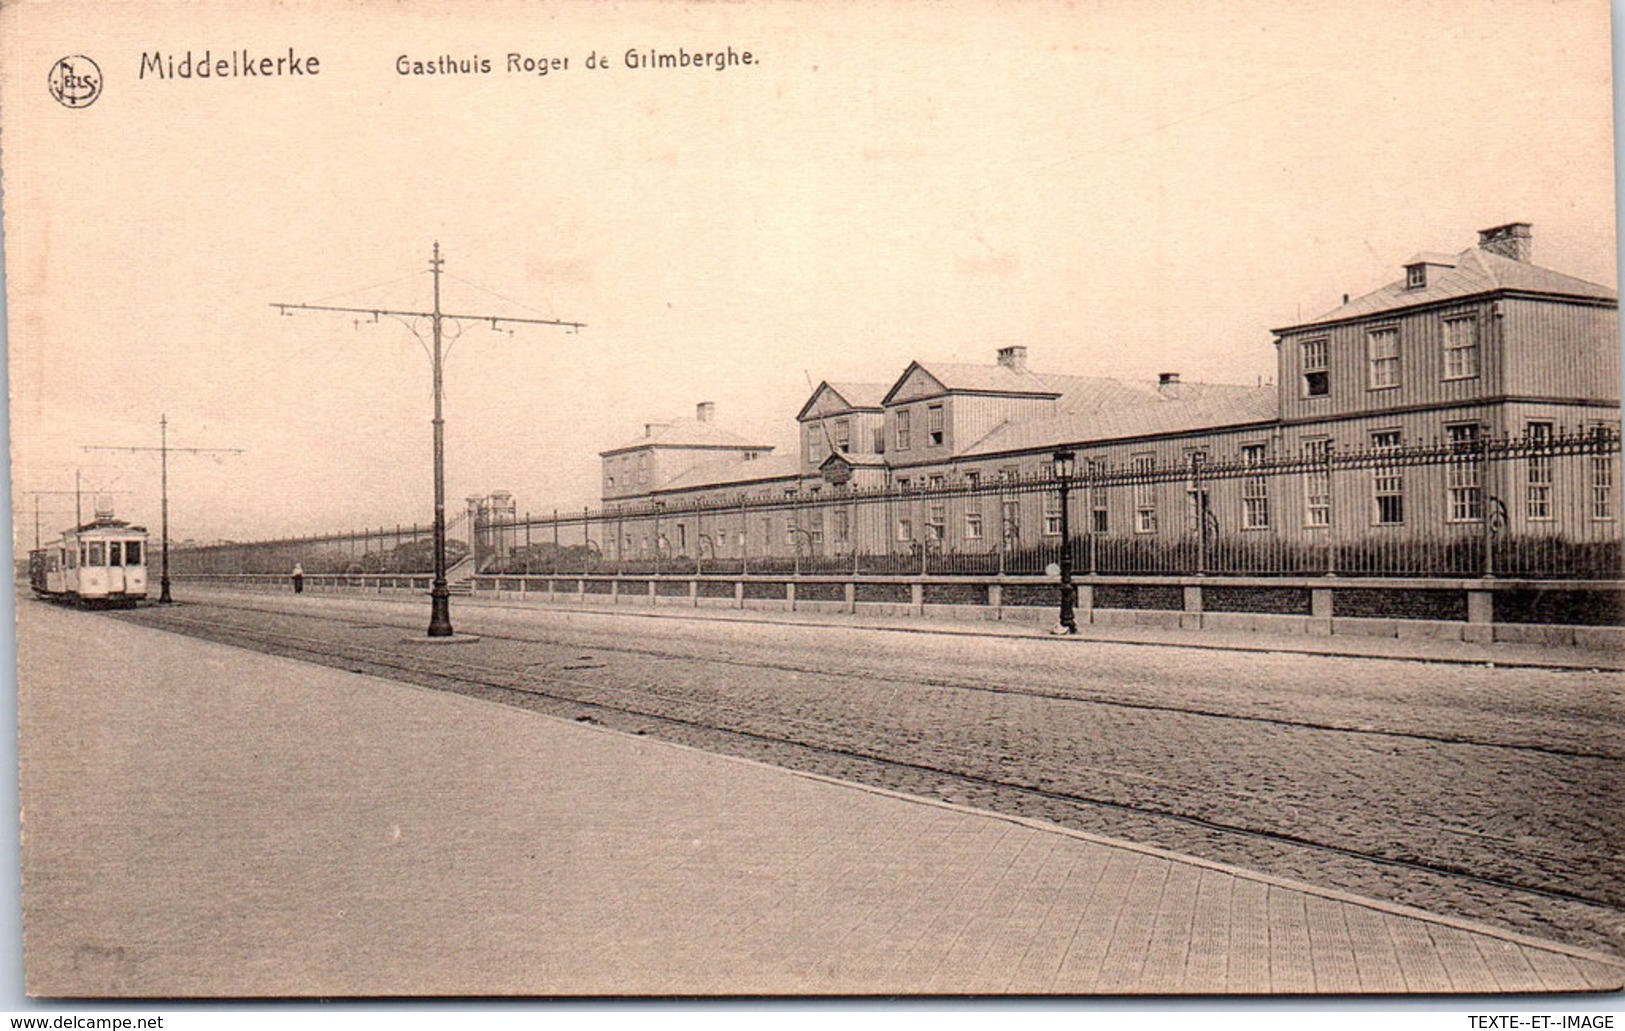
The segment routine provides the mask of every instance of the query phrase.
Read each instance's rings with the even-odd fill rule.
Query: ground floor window
[[[1553,519],[1552,497],[1553,477],[1552,457],[1548,454],[1535,453],[1528,458],[1526,468],[1526,517],[1533,522]],[[1526,435],[1531,444],[1538,448],[1550,444],[1554,425],[1550,422],[1532,422],[1527,423]]]
[[[1331,517],[1330,474],[1328,465],[1312,466],[1306,472],[1304,484],[1305,526],[1312,528],[1330,527]],[[1309,463],[1328,463],[1332,444],[1329,438],[1305,440],[1302,445],[1303,458]]]
[[[1373,469],[1374,522],[1379,525],[1397,525],[1404,523],[1404,478],[1401,466],[1378,466]],[[1401,433],[1397,429],[1373,432],[1371,441],[1374,451],[1397,451],[1401,445]]]

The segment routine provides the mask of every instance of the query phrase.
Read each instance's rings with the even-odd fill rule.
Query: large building
[[[1410,464],[1383,459],[1429,448],[1484,449],[1489,441],[1568,439],[1599,427],[1618,434],[1620,378],[1616,291],[1534,265],[1531,226],[1517,222],[1482,231],[1477,245],[1455,254],[1421,253],[1399,265],[1397,279],[1307,322],[1275,329],[1278,381],[1266,387],[1195,383],[1168,372],[1154,382],[1036,371],[1024,346],[1003,347],[988,366],[915,360],[890,384],[823,381],[800,409],[797,454],[783,454],[720,429],[706,403],[693,419],[648,424],[639,438],[602,453],[604,510],[628,513],[604,540],[604,556],[632,560],[662,555],[714,558],[932,549],[974,555],[1059,536],[1058,499],[1048,491],[987,499],[986,485],[1041,480],[1056,450],[1075,452],[1082,482],[1118,483],[1084,492],[1073,530],[1143,545],[1190,536],[1199,523],[1218,537],[1289,547],[1412,540],[1496,520],[1498,533],[1555,536],[1577,541],[1617,540],[1616,456]],[[921,503],[841,507],[835,496],[911,495]],[[1331,455],[1374,455],[1359,475],[1330,475]],[[761,501],[800,499],[795,508],[768,509]],[[1171,469],[1191,469],[1185,478],[1156,474]]]

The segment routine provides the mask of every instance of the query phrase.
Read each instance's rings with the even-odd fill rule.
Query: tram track
[[[1354,848],[1311,836],[1224,820],[1163,806],[1131,803],[968,770],[965,756],[938,745],[933,752],[950,763],[924,762],[874,749],[817,741],[816,726],[776,713],[766,714],[780,726],[772,733],[741,725],[748,713],[718,704],[684,715],[673,712],[655,683],[630,686],[577,675],[600,667],[547,663],[544,672],[466,662],[437,649],[431,661],[392,649],[217,619],[198,619],[170,609],[156,624],[211,639],[430,686],[462,685],[459,690],[509,704],[543,701],[611,725],[642,721],[661,728],[780,750],[794,749],[820,773],[831,763],[871,767],[880,777],[857,777],[891,784],[900,775],[937,783],[936,794],[962,789],[1027,799],[1052,807],[1081,808],[1182,825],[1205,834],[1253,841],[1273,849],[1306,850],[1322,856],[1471,885],[1494,892],[1617,911],[1619,901],[1597,894],[1491,874],[1437,859]],[[1187,716],[1286,724],[1300,730],[1338,734],[1374,734],[1371,730],[1134,704],[1133,708],[1169,709]],[[923,678],[907,682],[910,687],[928,686],[1029,696],[1049,702],[1112,703],[1040,691],[1003,689]],[[687,658],[656,649],[598,644],[593,649],[657,659]],[[1480,831],[1435,827],[1429,830],[1475,839],[1489,847],[1515,844]],[[352,630],[383,628],[415,632],[417,627],[374,619],[365,622],[325,620]],[[781,662],[770,666],[776,671],[834,677],[850,676],[842,671]],[[231,605],[216,608],[294,620],[313,618],[276,609]],[[481,633],[483,638],[516,644],[560,646],[559,642],[514,635]],[[1505,745],[1426,737],[1438,743],[1493,748]],[[706,662],[764,667],[725,658],[706,658]],[[1618,761],[1616,756],[1580,754],[1580,758]],[[802,763],[771,759],[801,769]],[[1554,754],[1575,759],[1571,750]],[[1522,750],[1552,754],[1547,749]]]
[[[902,684],[1028,698],[1072,704],[1154,712],[1225,721],[1243,721],[1286,728],[1455,745],[1548,756],[1625,764],[1625,750],[1602,750],[1537,742],[1497,741],[1478,736],[1318,721],[1098,695],[1084,695],[1003,684],[971,677],[909,676],[905,678],[873,671],[756,659],[735,659],[724,656],[688,654],[673,650],[596,642],[590,646],[599,651],[661,659],[699,659],[714,665],[820,676],[860,676],[870,684]],[[530,645],[558,646],[558,640],[480,629],[481,638]],[[210,601],[208,607],[280,617],[294,617],[292,613],[276,608]],[[417,623],[398,623],[371,618],[351,624],[353,629],[389,628],[416,633],[420,629]]]

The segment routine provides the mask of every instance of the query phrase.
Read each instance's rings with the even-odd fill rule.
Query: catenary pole
[[[562,327],[575,331],[585,327],[584,323],[559,320],[444,312],[441,302],[441,275],[444,262],[436,240],[430,264],[433,283],[433,309],[426,311],[273,302],[271,306],[287,317],[295,310],[320,311],[370,315],[376,320],[381,314],[399,318],[429,319],[433,343],[431,349],[433,398],[434,574],[430,593],[431,612],[427,635],[431,637],[449,637],[455,635],[450,616],[449,587],[447,582],[445,498],[443,388],[443,327],[446,320],[488,322],[494,330],[502,324],[543,325]]]
[[[227,453],[240,454],[244,450],[239,448],[215,448],[171,447],[167,442],[167,414],[162,414],[160,420],[160,443],[159,447],[143,446],[118,446],[98,445],[84,446],[86,451],[144,452],[159,452],[161,460],[161,570],[159,603],[168,604],[172,602],[169,569],[169,537],[168,522],[169,500],[167,484],[167,460],[171,451],[193,454]]]

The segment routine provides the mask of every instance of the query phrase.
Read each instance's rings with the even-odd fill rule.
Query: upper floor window
[[[940,404],[927,406],[927,424],[926,429],[928,446],[940,446],[944,441],[944,406]]]
[[[1426,265],[1421,263],[1406,266],[1406,289],[1418,289],[1427,286],[1426,273]]]
[[[1480,370],[1480,354],[1476,318],[1470,317],[1447,319],[1443,322],[1444,336],[1444,379],[1464,379],[1478,377]]]
[[[844,454],[851,451],[851,427],[849,419],[842,418],[834,421],[834,443],[837,451]]]
[[[1400,385],[1400,360],[1399,337],[1397,328],[1385,328],[1371,331],[1368,336],[1368,385],[1370,389],[1392,388]]]
[[[895,441],[897,450],[902,451],[910,450],[911,445],[910,441],[911,433],[911,411],[907,409],[899,409],[895,415]]]
[[[810,423],[805,426],[805,449],[807,463],[816,464],[821,457],[820,440],[822,425],[817,423]]]
[[[1326,396],[1329,392],[1328,339],[1322,339],[1303,341],[1301,348],[1301,354],[1303,374],[1304,394],[1309,397]]]

